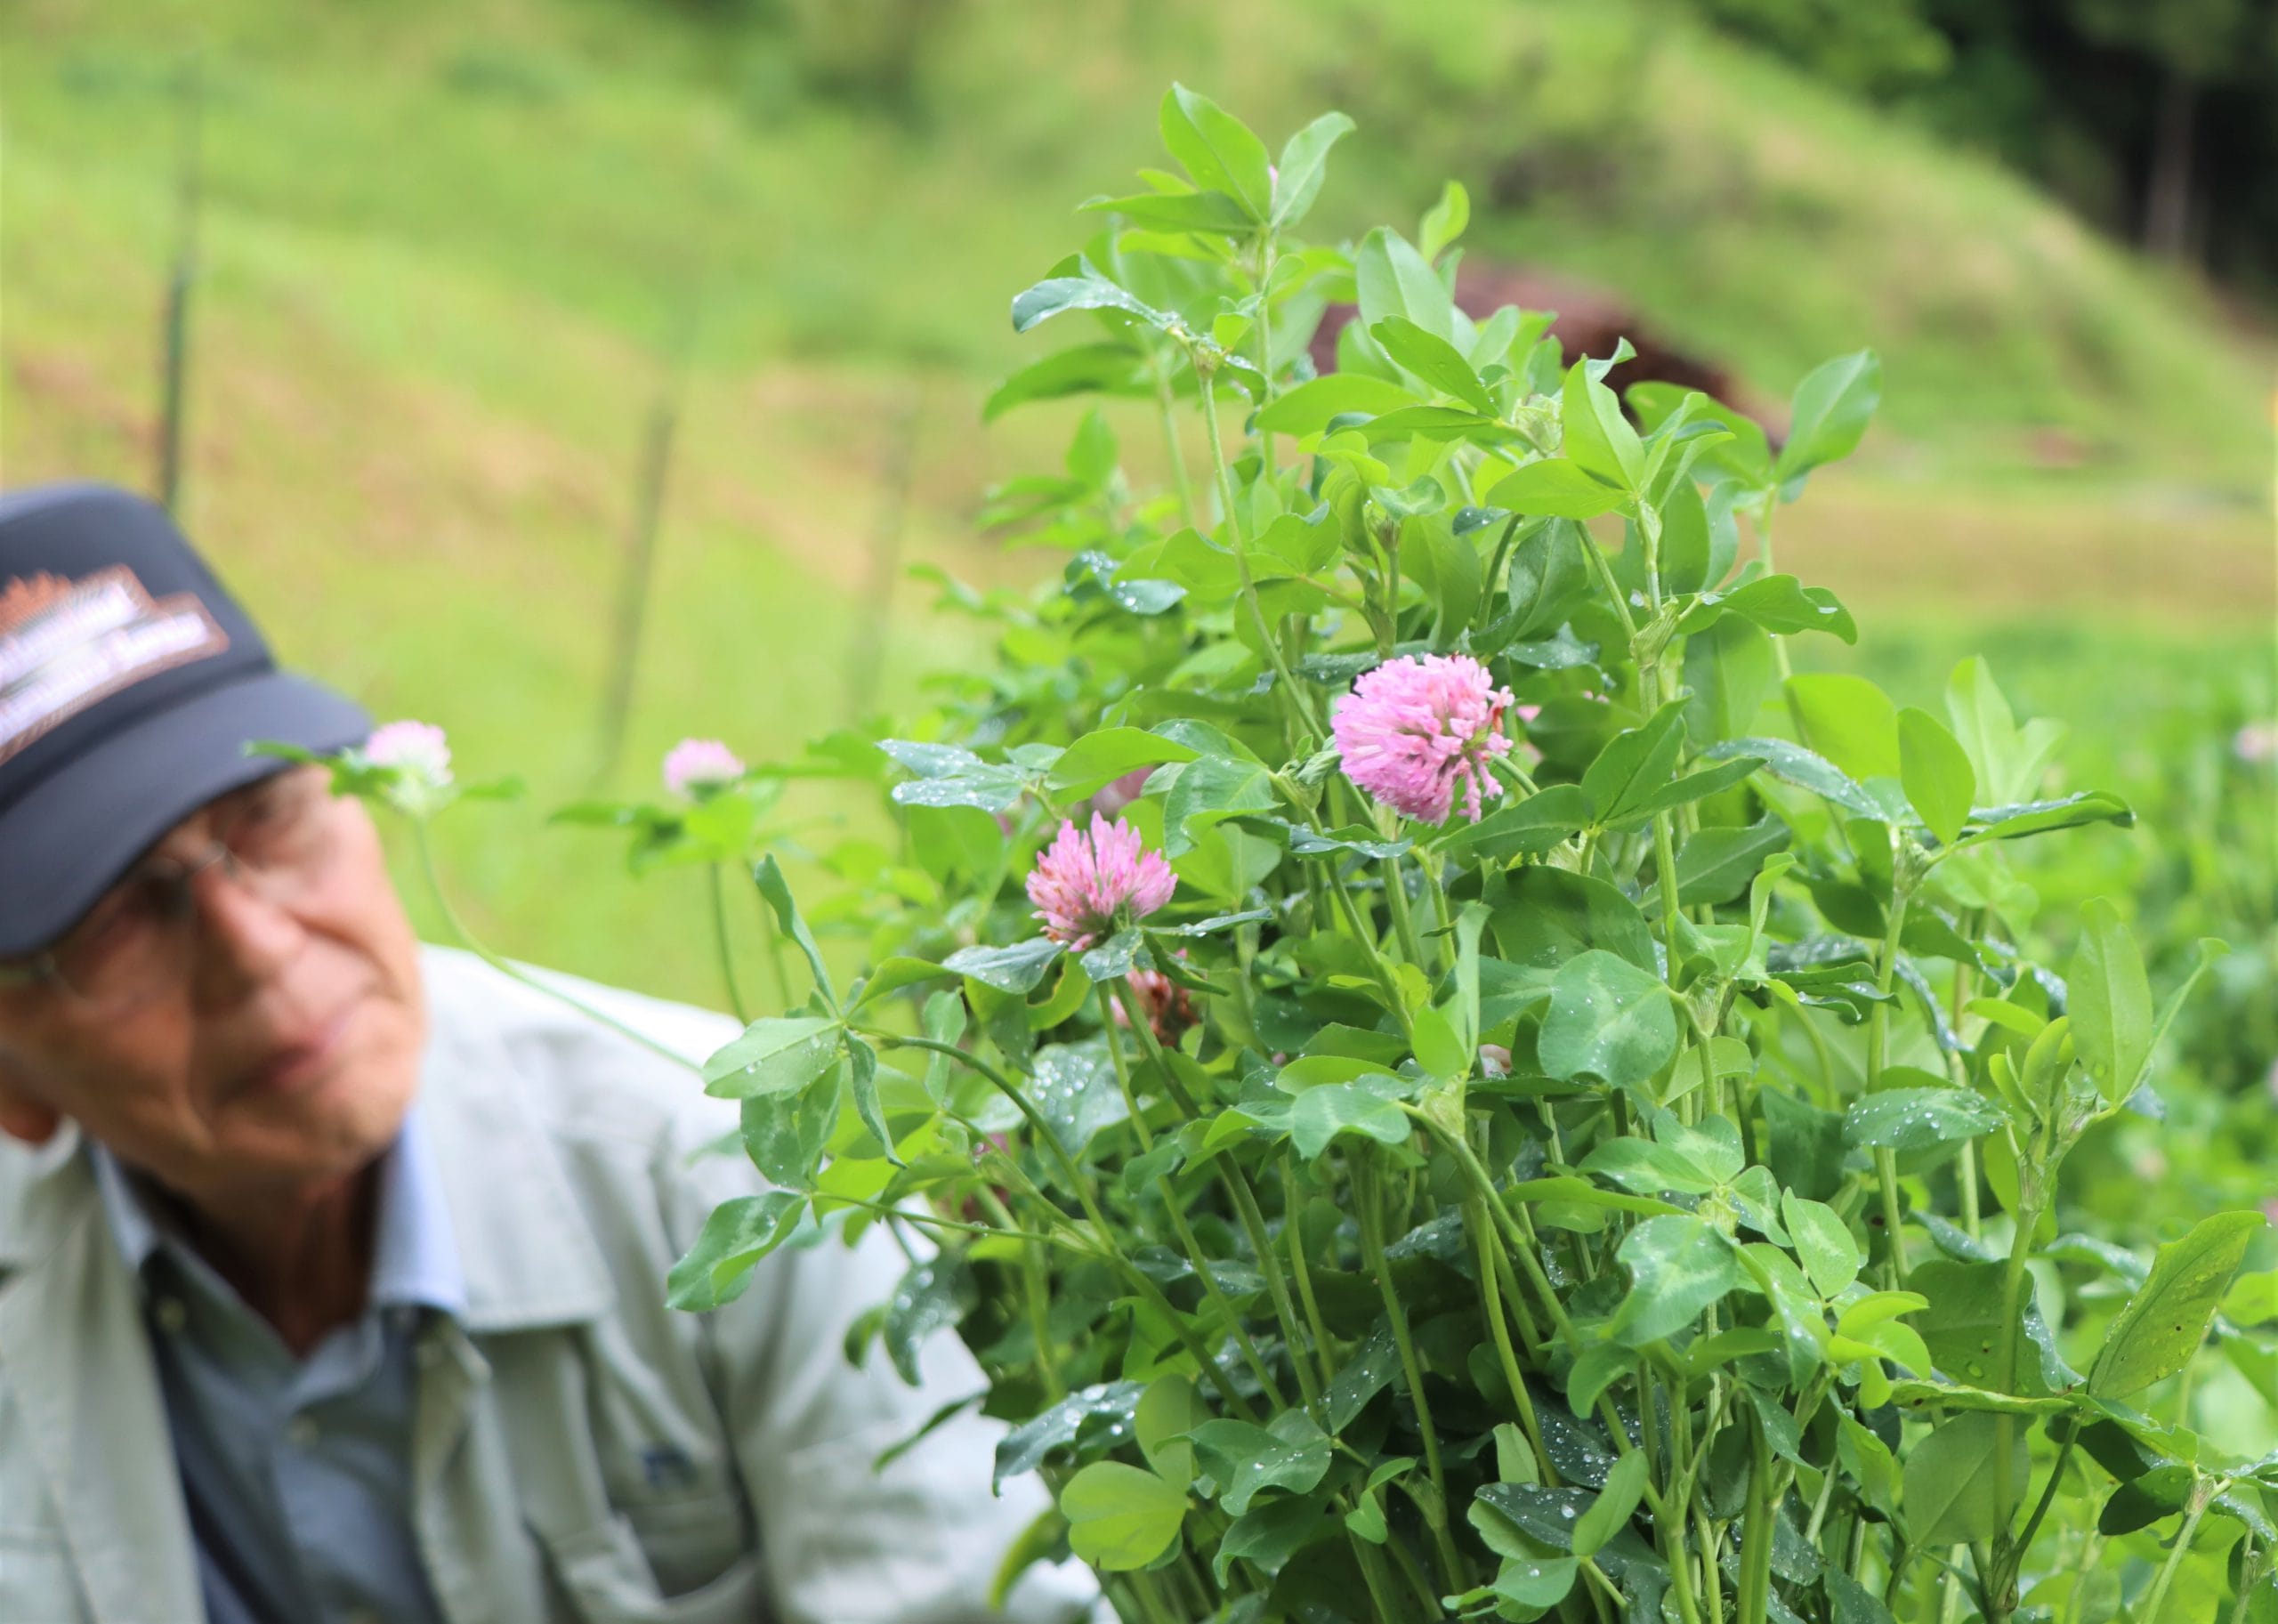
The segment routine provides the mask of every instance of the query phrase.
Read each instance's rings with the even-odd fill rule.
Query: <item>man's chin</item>
[[[238,1162],[247,1182],[321,1184],[351,1176],[370,1165],[397,1138],[416,1089],[416,1071],[392,1056],[356,1054],[277,1087],[265,1080],[234,1095],[224,1111],[224,1130],[218,1137],[224,1161]]]

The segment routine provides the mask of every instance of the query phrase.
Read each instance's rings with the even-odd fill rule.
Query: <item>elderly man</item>
[[[920,1389],[840,1352],[851,1319],[889,1294],[902,1264],[886,1243],[779,1251],[735,1304],[703,1317],[663,1307],[663,1277],[715,1204],[756,1183],[736,1160],[696,1154],[725,1127],[684,1071],[464,957],[415,943],[362,805],[330,795],[324,772],[246,755],[258,738],[327,751],[360,740],[369,725],[355,705],[275,667],[260,634],[160,511],[123,492],[77,485],[0,497],[0,1620],[11,1624],[345,1624],[1063,1620],[1085,1614],[1092,1590],[1069,1570],[1031,1569],[998,1615],[987,1600],[1002,1555],[1044,1506],[1032,1486],[991,1497],[988,1423],[952,1420],[878,1473],[874,1460],[982,1379],[953,1337],[930,1345]],[[702,1052],[733,1030],[696,1012],[594,990],[662,1040]]]

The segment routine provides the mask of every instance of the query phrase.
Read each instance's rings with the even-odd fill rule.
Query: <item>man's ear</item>
[[[4,1054],[0,1054],[0,1133],[35,1146],[45,1143],[59,1128],[62,1119],[58,1111],[36,1100],[21,1087],[18,1071]]]

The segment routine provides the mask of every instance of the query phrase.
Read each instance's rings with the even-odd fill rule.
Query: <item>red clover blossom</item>
[[[377,728],[366,741],[362,753],[370,765],[398,770],[415,780],[438,788],[451,782],[451,754],[443,728],[413,720],[398,720]]]
[[[1449,818],[1457,786],[1463,786],[1466,815],[1478,821],[1483,799],[1501,794],[1488,764],[1512,749],[1512,740],[1500,731],[1503,715],[1515,699],[1508,689],[1496,689],[1485,667],[1466,655],[1397,658],[1363,674],[1337,707],[1331,724],[1346,777],[1377,800],[1413,819],[1436,824]]]
[[[746,766],[721,740],[690,738],[681,741],[665,756],[661,769],[664,786],[670,795],[697,799],[699,791],[719,788],[743,777]]]
[[[1112,824],[1095,812],[1087,832],[1064,819],[1055,840],[1038,858],[1025,886],[1047,937],[1078,949],[1089,948],[1116,930],[1120,914],[1135,919],[1158,910],[1169,901],[1177,881],[1161,853],[1143,851],[1140,833],[1119,818]]]

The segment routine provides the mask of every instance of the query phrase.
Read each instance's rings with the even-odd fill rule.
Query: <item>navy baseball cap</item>
[[[62,935],[151,844],[211,798],[280,770],[277,758],[247,755],[248,743],[271,739],[327,753],[362,740],[370,719],[351,700],[277,667],[263,637],[164,510],[140,497],[106,486],[73,482],[0,495],[0,959],[33,954]]]

